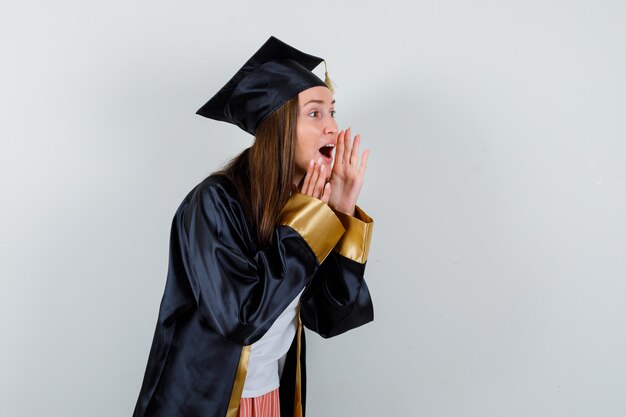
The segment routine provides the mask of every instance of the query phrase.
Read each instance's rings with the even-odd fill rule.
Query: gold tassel
[[[327,64],[326,61],[323,61],[325,66],[325,77],[324,82],[331,92],[334,94],[335,92],[334,86],[328,74]]]

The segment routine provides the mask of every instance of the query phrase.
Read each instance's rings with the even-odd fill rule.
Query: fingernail
[[[320,172],[324,172],[325,170],[325,165],[322,165],[320,169]]]
[[[322,162],[322,157],[320,157],[317,162],[319,163],[317,164],[321,164]]]

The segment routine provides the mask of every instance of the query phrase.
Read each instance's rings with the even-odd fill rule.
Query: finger
[[[359,168],[359,172],[361,176],[363,176],[367,167],[367,162],[370,151],[371,150],[367,149],[363,152],[363,154],[361,158],[361,162]]]
[[[314,160],[311,160],[307,169],[301,191],[303,194],[310,195],[309,192],[311,180],[311,178],[313,174],[314,168],[314,164],[315,164]]]
[[[316,182],[313,196],[317,198],[319,198],[322,196],[324,187],[326,181],[325,170],[325,165],[321,164],[321,165],[318,171],[318,177]]]
[[[326,183],[324,187],[323,194],[321,197],[321,199],[324,203],[328,204],[330,198],[331,192],[331,185],[329,181],[328,183]]]
[[[344,137],[345,131],[342,130],[338,135],[337,144],[335,154],[335,160],[334,158],[335,163],[334,166],[343,162],[344,146]]]
[[[353,144],[352,151],[350,157],[350,163],[356,167],[358,162],[359,153],[358,153],[360,141],[360,134],[359,134],[355,136]]]
[[[319,177],[319,173],[321,162],[321,160],[317,160],[319,161],[315,162],[313,172],[310,179],[309,188],[309,192],[306,194],[317,198],[318,194],[316,191],[318,181]]]
[[[351,128],[347,128],[344,137],[344,151],[343,155],[342,160],[344,164],[349,164],[350,162],[350,156],[352,147],[351,134]]]

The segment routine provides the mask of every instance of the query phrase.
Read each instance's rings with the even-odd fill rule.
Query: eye
[[[314,117],[314,118],[319,116],[319,111],[315,110],[317,111],[312,111],[309,113],[308,114],[309,117]]]
[[[330,113],[331,117],[334,118],[336,117],[336,112],[335,110],[331,110]]]

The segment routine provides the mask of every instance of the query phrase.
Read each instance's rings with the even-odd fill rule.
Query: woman
[[[337,132],[332,93],[327,85],[310,71],[323,60],[299,51],[272,36],[197,114],[235,124],[255,136],[254,144],[232,160],[224,170],[208,177],[189,193],[177,210],[172,226],[168,276],[148,363],[134,416],[234,417],[239,416],[304,416],[305,399],[305,344],[302,324],[324,337],[332,337],[373,320],[373,307],[363,276],[371,236],[372,220],[356,206],[366,166],[367,150],[358,165],[359,136],[351,143],[350,132]],[[331,154],[336,146],[334,165]]]

